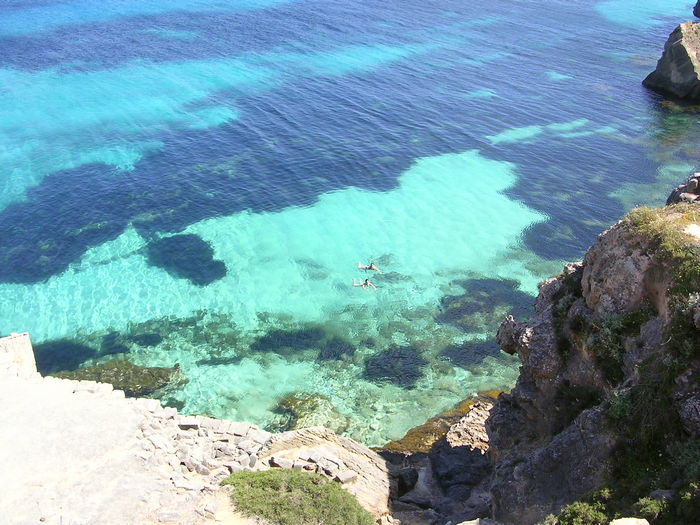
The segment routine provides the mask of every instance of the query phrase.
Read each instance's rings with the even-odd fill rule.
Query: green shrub
[[[621,393],[616,391],[609,397],[609,407],[607,413],[610,418],[619,423],[624,422],[629,416],[632,409],[630,397],[627,393]]]
[[[374,518],[358,504],[355,498],[335,483],[319,475],[288,469],[272,469],[267,471],[257,472],[239,472],[228,477],[222,484],[232,487],[231,497],[236,508],[247,515],[262,518],[275,525],[374,525]]]
[[[694,293],[687,296],[675,296],[669,303],[670,318],[664,332],[664,338],[667,342],[666,347],[669,353],[671,353],[679,360],[678,367],[679,371],[687,366],[688,362],[699,355],[700,343],[700,333],[696,328],[693,321],[693,308],[698,299],[698,294]]]
[[[656,500],[651,498],[646,497],[638,500],[633,507],[633,511],[636,516],[646,519],[651,522],[657,519],[661,515],[668,511],[668,502]]]
[[[558,525],[606,525],[609,521],[604,511],[604,505],[598,502],[590,503],[578,501],[565,507],[558,517],[557,521]]]
[[[624,344],[625,337],[638,334],[642,324],[649,320],[653,314],[653,309],[647,304],[634,311],[620,315],[607,315],[591,323],[588,340],[590,349],[594,356],[598,365],[602,368],[606,378],[612,384],[618,384],[623,378],[622,366],[625,351]]]
[[[684,479],[700,482],[700,439],[690,439],[683,441],[679,441],[671,444],[668,449],[670,455],[672,459],[672,463],[678,472],[682,473]]]
[[[700,248],[693,238],[683,231],[686,226],[693,223],[697,224],[700,218],[697,206],[683,203],[654,209],[643,207],[633,210],[628,214],[625,220],[631,227],[633,231],[651,238],[660,259],[668,264],[672,271],[674,283],[670,291],[674,294],[685,295],[697,290],[700,285]]]
[[[687,485],[679,494],[677,505],[677,512],[679,517],[690,520],[697,519],[700,514],[700,483],[693,482]]]
[[[571,348],[571,344],[566,334],[565,330],[567,323],[567,314],[573,303],[582,296],[582,271],[579,267],[579,269],[565,276],[562,274],[556,277],[561,280],[561,285],[558,291],[553,295],[552,300],[553,303],[552,310],[554,329],[556,337],[557,350],[564,359],[568,358]],[[575,330],[580,328],[580,320],[577,320]]]

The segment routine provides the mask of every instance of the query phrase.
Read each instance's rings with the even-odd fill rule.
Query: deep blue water
[[[598,233],[635,204],[662,203],[666,190],[698,163],[698,124],[693,116],[662,105],[662,98],[643,89],[640,82],[653,68],[668,33],[691,14],[691,1],[513,1],[401,0],[343,2],[336,0],[215,0],[171,1],[5,0],[0,7],[0,280],[4,284],[0,331],[31,330],[37,342],[58,337],[80,338],[107,328],[124,329],[113,310],[67,296],[55,301],[81,314],[81,320],[55,322],[49,297],[83,285],[76,277],[97,251],[111,254],[100,265],[137,253],[110,245],[136,232],[134,246],[194,227],[206,238],[208,219],[245,217],[315,207],[337,224],[354,213],[354,192],[332,204],[319,203],[319,198],[354,188],[384,195],[398,206],[402,179],[421,159],[479,151],[464,180],[484,197],[421,211],[435,230],[464,215],[464,239],[493,232],[493,243],[473,241],[487,255],[497,250],[501,224],[478,221],[489,207],[488,181],[514,205],[494,204],[500,222],[518,222],[522,205],[542,219],[525,219],[513,264],[531,277],[514,279],[527,293],[562,260],[579,259]],[[111,293],[107,282],[103,293],[125,319],[143,322],[183,312],[153,298],[151,316]],[[455,295],[455,277],[432,269],[437,297]],[[318,260],[342,247],[322,245],[310,228],[307,259]],[[366,222],[393,224],[389,204],[378,204],[367,213]],[[513,184],[504,184],[491,168],[501,163],[513,172]],[[462,264],[458,254],[430,254],[447,268]],[[434,191],[428,181],[404,205],[421,208],[421,196]],[[257,231],[231,231],[231,242],[246,246]],[[261,289],[237,291],[237,300],[250,305]],[[385,311],[429,302],[419,293],[421,301],[376,306]],[[239,401],[216,404],[218,414],[230,414]],[[195,301],[186,311],[226,309]],[[109,275],[118,282],[134,278],[115,267]],[[433,320],[441,303],[435,299],[424,315]],[[485,276],[476,265],[462,270],[477,279]],[[245,333],[252,325],[226,310]],[[238,273],[231,260],[220,254],[229,274]],[[315,320],[337,316],[321,306]],[[199,285],[221,277],[216,273],[193,282]],[[407,234],[397,221],[392,239]],[[270,280],[270,287],[286,282],[283,276]],[[356,258],[380,256],[381,252],[359,253]],[[505,269],[486,278],[509,277]],[[504,303],[520,308],[523,298]],[[372,330],[390,325],[384,318]],[[488,338],[487,328],[472,331]]]

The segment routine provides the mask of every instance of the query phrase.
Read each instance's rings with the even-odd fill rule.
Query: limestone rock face
[[[525,455],[509,454],[497,463],[491,488],[494,516],[506,523],[528,524],[536,523],[549,513],[572,501],[572,497],[579,497],[598,488],[604,483],[605,470],[603,466],[616,442],[614,433],[604,431],[601,408],[592,408],[583,412],[568,426],[548,443]]]
[[[599,315],[631,310],[639,307],[646,296],[645,278],[653,260],[648,254],[649,242],[636,236],[626,229],[616,225],[599,236],[599,240],[589,249],[585,257],[581,286],[587,307]]]
[[[607,400],[622,385],[631,389],[639,379],[639,367],[650,355],[659,353],[668,338],[662,336],[669,307],[668,289],[671,284],[665,264],[656,258],[655,245],[624,219],[602,234],[586,254],[583,262],[567,265],[561,274],[541,284],[535,307],[536,317],[523,323],[508,315],[498,331],[497,341],[504,351],[518,355],[522,364],[517,384],[511,392],[500,396],[486,423],[493,468],[490,488],[492,517],[505,524],[530,525],[540,522],[549,514],[556,514],[566,505],[604,486],[607,481],[609,461],[620,441],[619,435],[606,421]],[[693,435],[700,431],[700,396],[695,378],[700,376],[700,362],[697,372],[690,371],[677,379],[673,402],[686,433]],[[594,350],[597,341],[609,345],[615,344],[622,354],[611,375],[610,368]],[[637,319],[614,337],[600,327],[611,319]]]
[[[400,440],[389,443],[379,452],[387,461],[391,478],[391,505],[394,517],[405,525],[431,523],[459,522],[487,515],[490,511],[490,499],[488,488],[491,466],[488,453],[489,439],[485,429],[485,422],[494,405],[496,392],[485,392],[475,399],[467,398],[452,409],[411,430]]]
[[[698,74],[700,72],[698,52],[700,51],[700,24],[695,24],[691,22],[686,22],[679,25],[670,35],[664,47],[664,52],[657,64],[656,70],[649,75],[642,83],[646,87],[665,94],[688,99],[700,99],[700,78]]]

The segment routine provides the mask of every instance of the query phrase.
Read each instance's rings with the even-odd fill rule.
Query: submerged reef
[[[429,363],[421,354],[420,349],[413,346],[392,346],[365,361],[364,377],[372,381],[379,382],[387,381],[405,388],[413,388],[423,376],[423,368]]]
[[[344,360],[353,356],[356,350],[355,346],[349,341],[337,336],[333,336],[325,342],[319,354],[318,359],[319,361],[340,360]]]
[[[166,237],[148,243],[146,247],[147,260],[150,264],[161,268],[174,277],[189,279],[194,285],[205,286],[225,276],[227,272],[224,262],[213,258],[214,252],[210,244],[194,234],[185,234]]]
[[[317,394],[293,393],[281,399],[274,411],[281,416],[268,430],[285,431],[311,427],[322,426],[341,434],[347,429],[349,422],[348,417],[338,412],[327,397]]]
[[[284,353],[309,349],[316,347],[325,337],[325,333],[322,328],[313,326],[303,328],[284,330],[286,329],[273,329],[260,336],[250,345],[250,349],[257,352],[262,352],[271,351],[284,354]]]
[[[452,284],[460,286],[465,292],[458,295],[448,295],[441,298],[440,303],[440,311],[436,317],[437,322],[450,323],[468,332],[481,332],[492,333],[498,325],[505,314],[510,313],[517,315],[529,315],[531,310],[532,296],[519,290],[517,281],[502,279],[486,279],[477,278],[456,281]]]
[[[488,339],[486,340],[470,340],[460,344],[448,346],[440,352],[439,357],[457,366],[468,369],[472,367],[477,366],[488,356],[497,356],[501,350],[494,339]]]
[[[127,397],[145,397],[153,395],[166,387],[182,384],[186,379],[181,375],[179,365],[170,368],[160,367],[145,367],[136,365],[126,360],[118,360],[73,371],[58,372],[52,375],[59,378],[77,380],[87,380],[112,384],[115,389],[123,390]]]

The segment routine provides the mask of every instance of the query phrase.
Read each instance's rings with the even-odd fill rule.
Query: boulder
[[[691,22],[686,22],[679,25],[670,35],[664,47],[663,55],[658,61],[656,69],[644,79],[643,86],[666,95],[671,95],[676,97],[695,100],[700,99],[700,91],[699,62],[698,51],[700,51],[700,24],[695,24]]]

